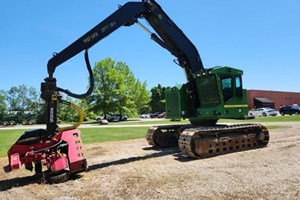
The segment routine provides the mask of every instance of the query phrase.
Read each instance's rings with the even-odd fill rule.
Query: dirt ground
[[[148,146],[145,139],[141,139],[119,142],[109,142],[84,146],[87,160],[89,165],[89,171],[82,173],[78,176],[64,183],[54,184],[36,183],[31,173],[23,169],[8,173],[0,172],[0,199],[28,199],[32,200],[39,199],[71,200],[84,199],[166,199],[272,199],[300,199],[300,122],[298,123],[284,123],[289,127],[282,129],[270,129],[270,144],[265,148],[229,154],[206,159],[195,160],[183,157],[177,148],[171,148],[163,150],[154,149]],[[1,167],[7,164],[7,158],[3,156],[0,160]]]

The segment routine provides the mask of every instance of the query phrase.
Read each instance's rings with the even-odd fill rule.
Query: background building
[[[248,103],[249,109],[263,107],[270,107],[279,110],[281,105],[291,105],[296,104],[300,105],[300,93],[294,92],[273,91],[261,90],[248,90]]]

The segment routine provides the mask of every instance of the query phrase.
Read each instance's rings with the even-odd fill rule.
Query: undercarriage
[[[178,146],[183,155],[194,158],[204,158],[230,153],[253,149],[260,148],[267,146],[269,139],[269,133],[267,129],[260,124],[255,124],[251,123],[251,124],[224,125],[202,126],[188,124],[184,125],[176,125],[154,126],[149,129],[146,136],[149,145],[160,148],[165,148]]]

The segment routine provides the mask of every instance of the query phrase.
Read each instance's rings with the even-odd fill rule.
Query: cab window
[[[224,101],[225,102],[229,101],[230,99],[234,97],[232,82],[232,77],[223,77],[222,79],[221,77],[222,90]]]
[[[242,81],[240,76],[236,76],[238,77],[235,77],[235,84],[236,96],[241,97],[242,97],[243,90],[242,87]]]

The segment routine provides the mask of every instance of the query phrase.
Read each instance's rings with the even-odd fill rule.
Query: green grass
[[[83,142],[83,143],[87,144],[100,142],[113,141],[120,141],[124,140],[140,138],[144,138],[148,129],[148,127],[133,127],[129,128],[84,128],[80,129]]]
[[[1,127],[0,129],[0,156],[2,156],[6,155],[8,150],[16,141],[24,131],[25,130],[1,130]]]
[[[300,115],[288,115],[284,116],[278,116],[260,117],[256,117],[255,119],[239,120],[231,120],[223,119],[219,120],[220,123],[227,122],[241,122],[241,123],[245,122],[249,123],[248,122],[252,123],[250,122],[292,122],[299,121],[300,123]]]
[[[240,120],[222,119],[217,122],[221,123],[225,123],[227,122],[236,123],[244,123],[263,122],[292,122],[299,121],[300,123],[300,115],[288,115],[284,116],[279,116],[261,117],[257,117],[254,119]],[[139,119],[132,119],[134,120],[130,120],[121,122],[113,122],[108,124],[111,125],[137,125],[141,124],[145,125],[149,124],[172,124],[185,123],[189,123],[189,120],[173,121],[167,119],[159,120],[140,121]],[[95,126],[99,126],[98,123],[94,122],[84,122],[87,123],[94,123]]]
[[[172,124],[185,123],[189,123],[189,121],[187,120],[176,121],[172,121],[168,119],[157,120],[141,121],[138,119],[134,119],[132,120],[125,121],[119,122],[110,122],[109,125],[150,125],[148,126],[155,124]],[[99,126],[99,123],[95,122],[85,122],[88,123],[92,123],[96,126]]]
[[[281,128],[282,129],[289,128],[289,126],[285,126],[281,125],[283,126],[279,125],[268,125],[270,126],[266,126],[268,130],[273,129],[280,129]]]

